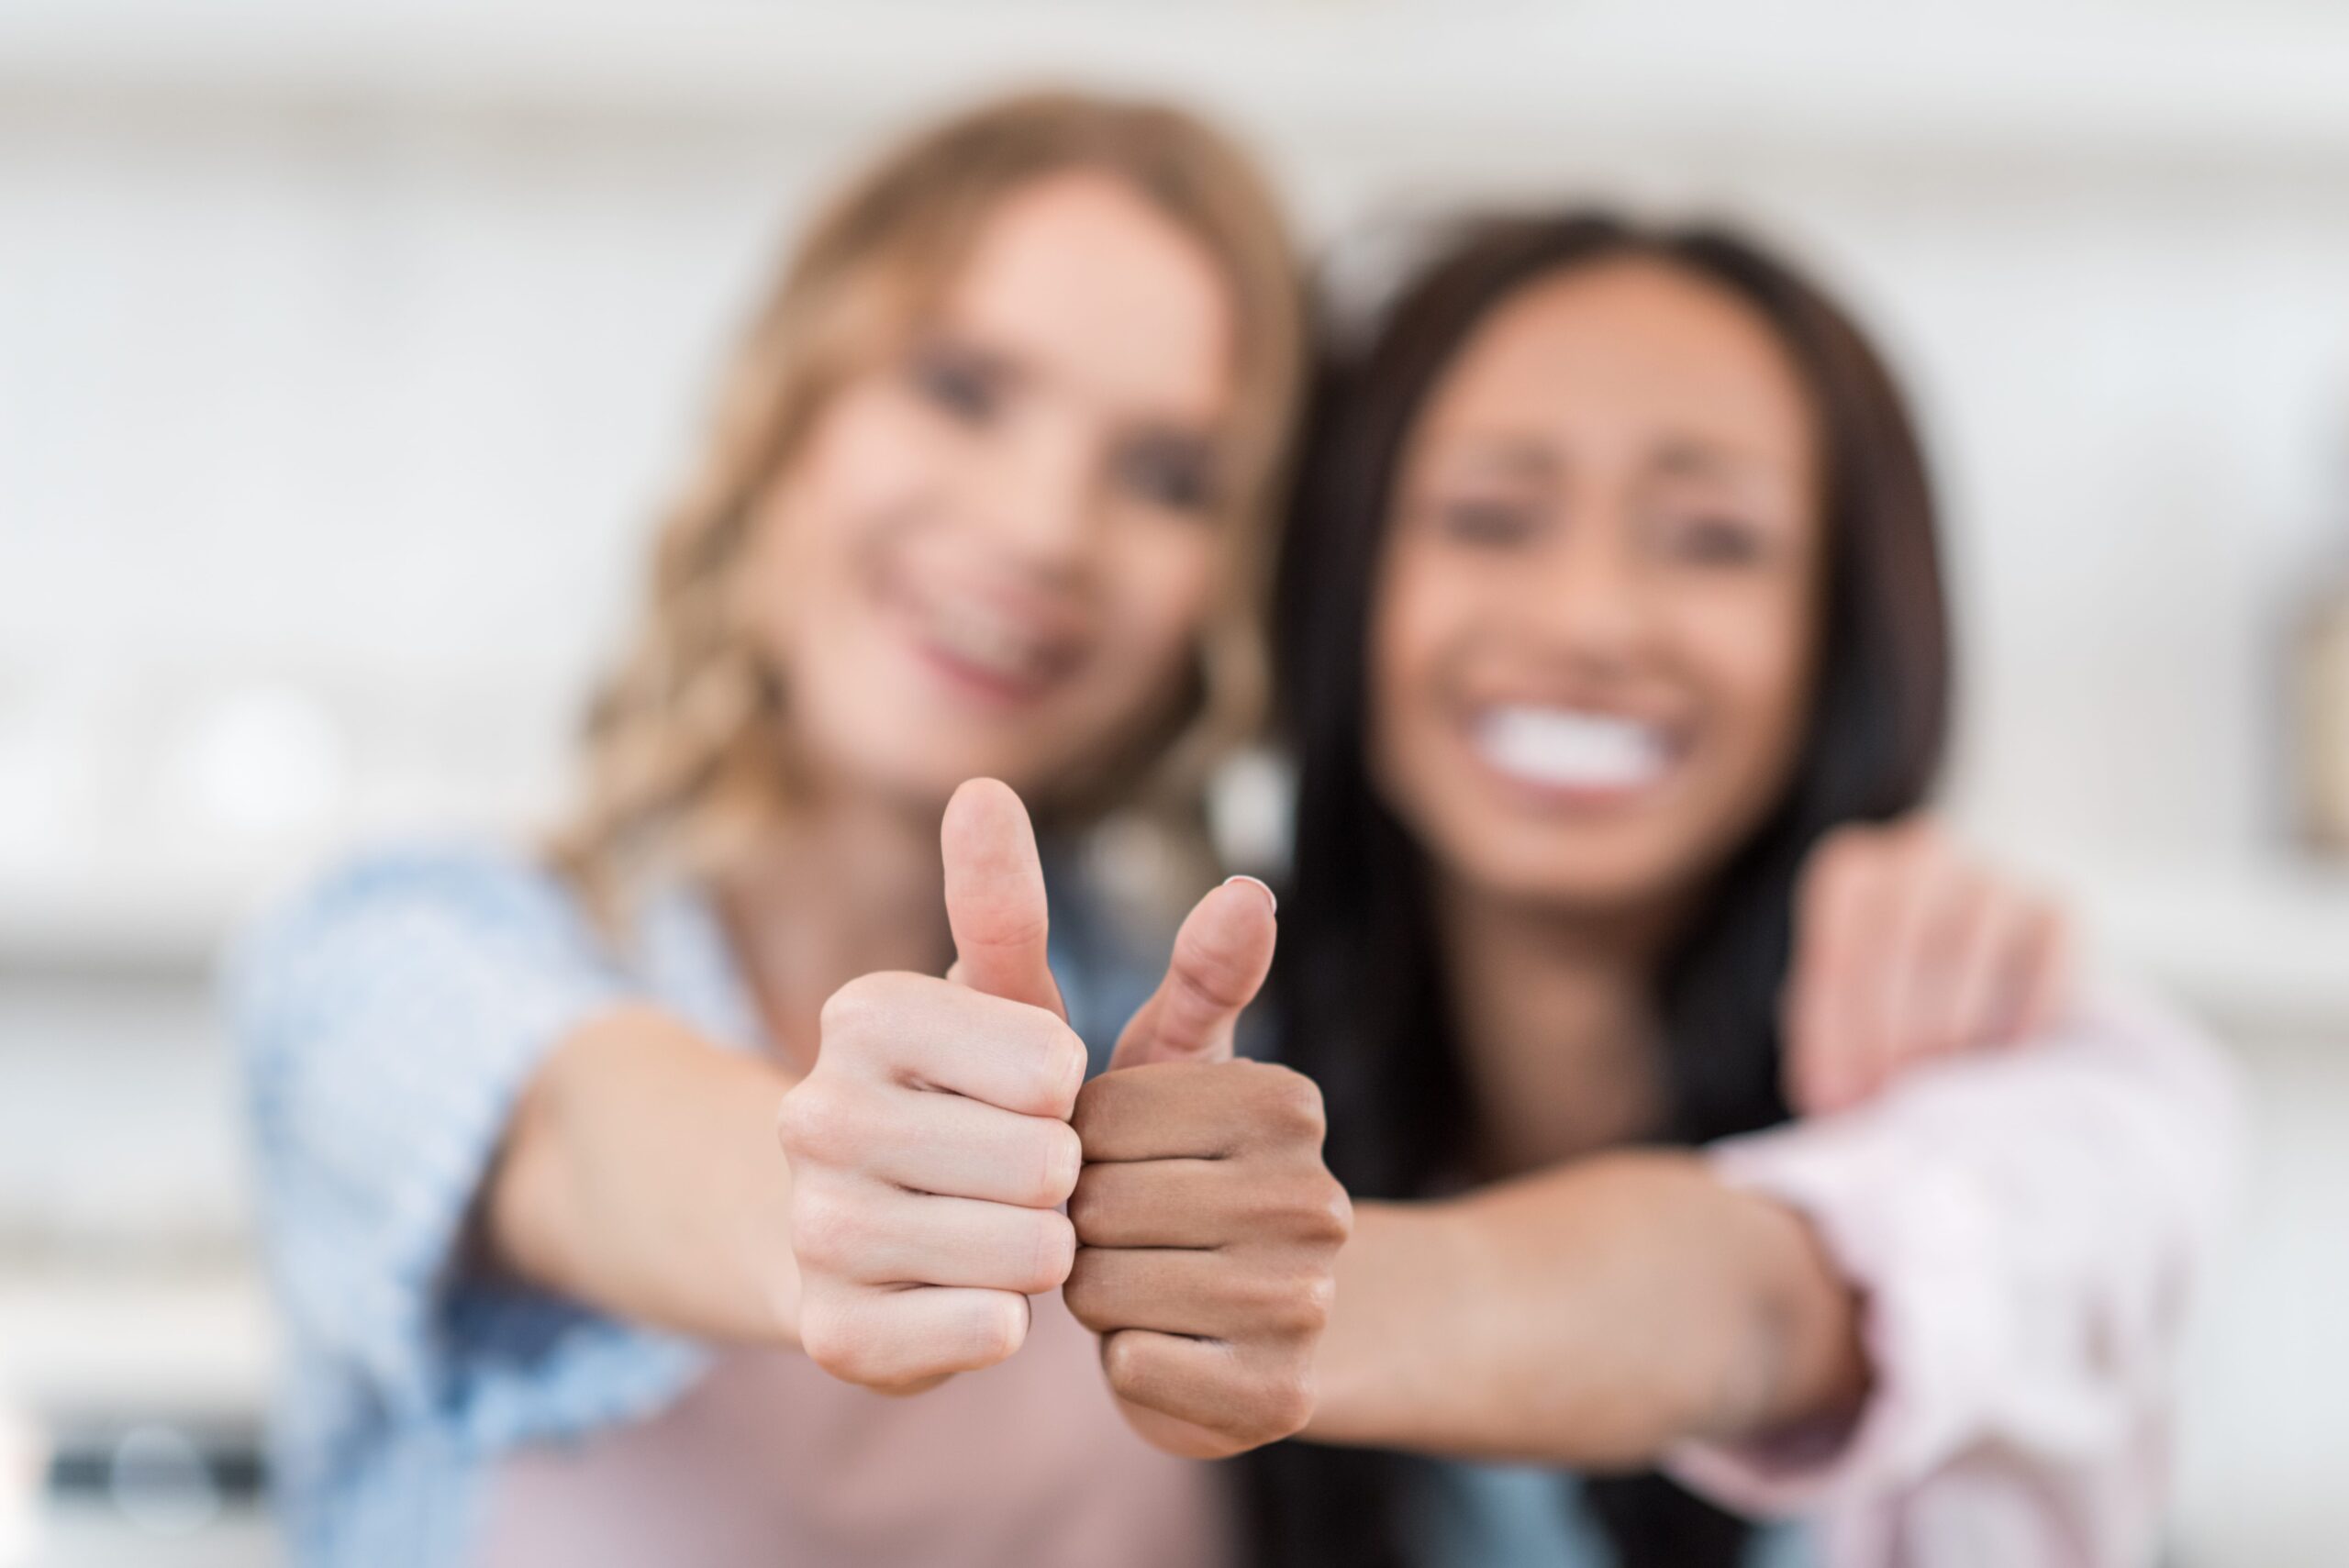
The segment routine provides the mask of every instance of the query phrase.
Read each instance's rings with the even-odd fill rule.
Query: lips
[[[1074,670],[1081,653],[1077,640],[1058,624],[977,595],[901,592],[895,595],[912,636],[930,662],[962,684],[1001,699],[1026,699],[1041,694]]]
[[[1623,716],[1556,706],[1507,704],[1485,709],[1474,722],[1471,740],[1483,760],[1498,773],[1525,784],[1549,791],[1620,794],[1638,790],[1660,781],[1671,765],[1675,749],[1670,736],[1662,727]]]

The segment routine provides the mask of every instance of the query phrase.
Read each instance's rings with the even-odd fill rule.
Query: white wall
[[[91,891],[184,872],[193,909],[240,868],[362,825],[521,807],[553,789],[573,698],[615,625],[647,523],[690,438],[703,382],[779,237],[845,152],[945,86],[966,93],[1024,58],[1013,44],[962,72],[945,43],[890,72],[889,28],[773,23],[751,37],[777,64],[772,97],[746,88],[725,44],[671,59],[649,99],[584,71],[572,29],[518,13],[487,34],[433,20],[350,36],[260,20],[188,62],[194,32],[27,31],[0,99],[0,885]],[[1951,495],[1967,660],[1958,801],[1985,835],[2039,862],[2147,870],[2243,861],[2275,837],[2278,617],[2326,511],[2348,532],[2349,395],[2349,139],[2330,117],[2269,125],[2250,97],[2170,115],[2080,68],[2084,106],[1979,45],[1937,74],[1931,39],[1889,40],[1770,94],[1772,60],[1720,76],[1752,99],[1724,106],[1654,39],[1599,9],[1585,52],[1505,6],[1442,28],[1397,7],[1359,7],[1386,50],[1364,66],[1318,52],[1358,26],[1337,6],[1283,9],[1249,59],[1219,72],[1195,61],[1258,36],[1230,17],[1152,51],[1119,28],[1029,30],[1128,77],[1158,75],[1225,102],[1274,158],[1317,237],[1356,236],[1483,193],[1540,198],[1597,191],[1750,214],[1858,295],[1919,386]],[[2243,41],[2209,28],[2142,54],[2141,70],[2191,73],[2194,50]],[[330,734],[283,701],[218,705],[256,684],[316,697]],[[617,55],[677,31],[641,24],[587,35]],[[1526,58],[1559,60],[1560,102]]]

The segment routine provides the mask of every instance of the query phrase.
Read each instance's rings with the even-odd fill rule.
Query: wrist
[[[1855,1411],[1866,1395],[1869,1374],[1860,1335],[1861,1313],[1857,1291],[1838,1269],[1805,1215],[1760,1194],[1736,1194],[1743,1211],[1749,1277],[1753,1281],[1742,1326],[1744,1359],[1751,1374],[1723,1379],[1710,1429],[1699,1436],[1745,1438],[1794,1424],[1831,1418]]]
[[[752,1291],[767,1307],[772,1329],[766,1340],[769,1348],[795,1351],[802,1349],[800,1324],[805,1292],[803,1275],[791,1246],[789,1213],[790,1175],[788,1161],[774,1130],[778,1128],[784,1100],[799,1081],[796,1076],[784,1076],[762,1096],[767,1114],[772,1160],[783,1177],[776,1186],[780,1202],[774,1207],[756,1206],[749,1213],[751,1222],[740,1243],[740,1254],[751,1261]]]
[[[1423,1393],[1444,1377],[1440,1344],[1468,1329],[1464,1311],[1473,1288],[1479,1241],[1464,1207],[1454,1202],[1358,1201],[1354,1205],[1353,1235],[1338,1261],[1332,1308],[1313,1364],[1317,1405],[1303,1435],[1320,1440],[1349,1443],[1395,1443],[1417,1434]]]

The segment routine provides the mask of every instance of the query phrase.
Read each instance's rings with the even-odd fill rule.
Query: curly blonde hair
[[[591,702],[584,729],[584,789],[549,846],[554,864],[606,911],[648,870],[704,878],[769,834],[790,808],[792,769],[785,686],[729,606],[736,565],[744,559],[762,495],[796,455],[829,395],[891,350],[933,307],[989,216],[1010,193],[1055,173],[1098,171],[1126,183],[1204,245],[1224,274],[1235,309],[1236,394],[1225,446],[1228,574],[1200,638],[1191,701],[1144,749],[1041,807],[1078,821],[1123,802],[1197,820],[1201,786],[1216,763],[1261,724],[1268,686],[1262,599],[1303,369],[1305,320],[1297,261],[1275,201],[1246,155],[1196,117],[1162,105],[1056,92],[1003,99],[948,119],[897,148],[841,193],[809,228],[754,319],[720,387],[705,450],[657,535],[646,595],[626,652]]]

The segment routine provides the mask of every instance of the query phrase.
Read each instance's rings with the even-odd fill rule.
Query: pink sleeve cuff
[[[2107,996],[2043,1040],[2008,1051],[1915,1068],[1868,1106],[1719,1143],[1707,1153],[1728,1184],[1771,1197],[1806,1217],[1836,1268],[1858,1294],[1873,1384],[1857,1418],[1838,1431],[1787,1432],[1756,1441],[1689,1444],[1669,1457],[1674,1473],[1731,1507],[1777,1515],[1901,1493],[1965,1451],[1991,1445],[2032,1462],[2090,1474],[2134,1463],[2142,1433],[2165,1403],[2169,1369],[2190,1291],[2223,1213],[2241,1140],[2239,1088],[2226,1062],[2188,1027],[2129,997]]]
[[[1787,1129],[1724,1144],[1712,1152],[1713,1168],[1731,1185],[1770,1196],[1806,1216],[1841,1273],[1862,1293],[1862,1335],[1874,1382],[1855,1420],[1829,1429],[1809,1427],[1750,1442],[1688,1444],[1672,1455],[1669,1467],[1691,1485],[1741,1511],[1771,1516],[1808,1511],[1839,1494],[1874,1490],[1926,1471],[1980,1424],[1984,1396],[2002,1373],[2010,1325],[1992,1282],[2005,1272],[1984,1264],[2000,1243],[1993,1216],[1965,1172],[1938,1166],[1926,1151],[1887,1149],[1864,1118]],[[1903,1166],[1898,1181],[1881,1179],[1887,1159]]]

